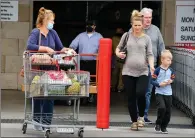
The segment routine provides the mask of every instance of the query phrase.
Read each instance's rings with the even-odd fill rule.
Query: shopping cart
[[[172,67],[175,72],[176,76],[176,78],[172,86],[173,88],[173,104],[182,111],[189,117],[192,119],[192,124],[195,125],[195,81],[195,52],[194,47],[168,47],[171,51],[173,55],[173,62]]]
[[[68,55],[61,52],[55,52],[54,54],[42,53],[33,52],[25,51],[23,55],[24,71],[24,77],[25,97],[24,118],[24,122],[22,128],[23,135],[25,134],[27,129],[27,124],[35,125],[45,129],[43,132],[45,133],[44,137],[49,138],[50,131],[55,131],[59,133],[67,133],[74,134],[77,129],[78,131],[78,137],[83,138],[84,128],[83,124],[78,124],[80,102],[80,98],[89,96],[89,87],[90,73],[85,71],[79,71],[79,65],[80,59],[79,55]],[[38,114],[34,114],[34,102],[33,104],[34,99],[59,100],[65,100],[70,99],[74,101],[73,111],[70,113],[48,114],[50,113]],[[32,106],[27,106],[27,103],[29,100],[32,101]],[[46,123],[52,119],[52,123],[50,124]],[[38,119],[41,120],[40,122],[34,121]]]
[[[97,54],[83,53],[78,55],[80,55],[80,57],[92,57],[90,56],[96,57],[96,73],[94,74],[90,74],[90,79],[89,94],[91,95],[88,100],[92,102],[92,103],[95,102],[96,102],[96,100],[95,96],[97,96],[98,79],[98,75],[99,61],[99,57],[97,52]]]

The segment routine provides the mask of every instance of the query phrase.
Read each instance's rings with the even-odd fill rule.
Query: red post
[[[96,127],[98,128],[105,129],[109,128],[109,124],[110,106],[110,85],[111,67],[111,62],[112,44],[112,40],[107,38],[103,38],[101,39],[100,40],[99,55],[98,76],[98,82],[97,86],[98,91],[97,96],[97,116]]]

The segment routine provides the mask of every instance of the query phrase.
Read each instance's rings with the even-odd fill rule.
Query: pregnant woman
[[[123,46],[123,42],[127,33],[124,34],[121,39],[119,44],[116,49],[116,55],[120,58],[125,58],[126,56],[126,60],[123,66],[122,74],[123,76],[124,89],[128,97],[128,108],[131,119],[133,123],[131,127],[132,130],[138,130],[138,127],[142,127],[145,125],[143,115],[144,117],[145,103],[146,105],[145,96],[145,91],[147,87],[148,83],[148,62],[151,68],[151,73],[155,72],[154,71],[154,59],[152,51],[152,45],[151,40],[149,36],[143,33],[143,18],[141,14],[136,10],[134,10],[131,17],[132,28],[132,32],[128,32],[129,37],[127,43],[127,55],[124,54],[124,52],[120,52],[121,47]],[[139,113],[139,117],[137,117],[137,103],[138,105]]]

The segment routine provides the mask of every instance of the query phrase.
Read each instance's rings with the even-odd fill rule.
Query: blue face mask
[[[48,31],[49,30],[53,29],[53,23],[51,23],[49,22],[47,26]]]

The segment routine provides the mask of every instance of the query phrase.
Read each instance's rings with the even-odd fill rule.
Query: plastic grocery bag
[[[44,73],[41,77],[40,82],[45,84],[49,84],[64,85],[71,85],[72,83],[70,77],[69,79],[65,71],[61,70],[62,71],[48,71]]]
[[[47,54],[35,54],[31,56],[30,59],[31,63],[38,64],[51,64],[55,61]]]

